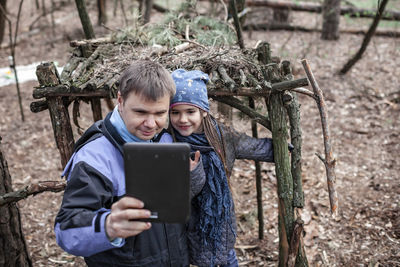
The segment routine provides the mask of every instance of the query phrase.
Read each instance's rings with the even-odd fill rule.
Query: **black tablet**
[[[125,173],[126,195],[134,197],[144,202],[145,208],[151,211],[152,215],[145,221],[154,222],[177,223],[184,223],[188,220],[190,213],[190,168],[189,164],[190,150],[190,146],[185,143],[126,143],[124,146],[124,161]]]

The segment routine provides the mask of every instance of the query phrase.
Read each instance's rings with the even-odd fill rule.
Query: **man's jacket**
[[[88,266],[189,266],[189,259],[185,226],[181,224],[152,223],[152,227],[136,236],[120,240],[114,244],[109,241],[106,235],[104,225],[106,217],[110,212],[111,205],[125,195],[125,182],[122,146],[124,142],[110,122],[110,112],[105,119],[92,125],[76,143],[74,152],[66,166],[62,175],[68,179],[61,207],[55,221],[55,231],[57,242],[64,250],[71,254],[84,257]],[[205,177],[203,167],[201,163],[191,172],[192,194],[197,194],[203,186]],[[172,142],[170,135],[164,132],[158,136],[159,142]]]

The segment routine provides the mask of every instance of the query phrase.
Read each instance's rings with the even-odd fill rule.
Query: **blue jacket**
[[[186,231],[185,226],[181,224],[152,223],[152,227],[136,236],[127,238],[116,244],[112,244],[107,238],[104,225],[106,217],[110,212],[111,205],[125,195],[125,182],[122,148],[124,142],[110,122],[110,113],[105,119],[92,125],[76,143],[74,152],[66,166],[62,175],[68,178],[67,186],[65,190],[61,207],[55,221],[55,231],[57,243],[66,251],[71,254],[84,257],[88,266],[189,266],[189,261]],[[196,194],[202,187],[205,177],[201,162],[191,173],[192,183],[192,194]],[[172,142],[171,136],[164,132],[159,135],[159,142]]]

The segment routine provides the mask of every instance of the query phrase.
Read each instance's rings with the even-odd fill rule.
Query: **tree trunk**
[[[340,34],[339,33],[340,9],[340,0],[326,0],[324,1],[323,10],[323,21],[321,39],[326,40],[335,40],[339,39]]]
[[[85,34],[85,38],[88,39],[94,39],[95,37],[91,21],[87,12],[85,0],[75,0],[75,1],[78,11],[82,26]]]
[[[32,266],[32,262],[31,262],[24,237],[21,226],[21,221],[19,211],[15,202],[1,207],[0,208],[0,267],[17,267]],[[12,191],[11,178],[8,170],[8,166],[3,154],[0,145],[0,195],[4,195],[4,194]]]
[[[1,15],[0,16],[0,45],[1,45],[4,38],[4,34],[6,25],[5,16]],[[2,7],[5,12],[7,10],[6,7],[7,0],[0,0],[0,4]]]
[[[275,22],[284,23],[289,23],[290,10],[287,8],[284,8],[280,9],[273,9],[273,19]]]
[[[102,24],[106,24],[107,22],[106,4],[106,0],[97,0],[98,12],[98,25],[101,26]]]
[[[150,21],[151,13],[153,6],[153,0],[141,0],[140,9],[140,13],[142,16],[142,20],[143,24],[147,24]]]

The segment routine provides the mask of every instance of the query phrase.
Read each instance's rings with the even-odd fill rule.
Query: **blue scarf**
[[[130,142],[150,142],[150,140],[143,140],[131,134],[126,127],[126,126],[118,110],[118,105],[116,105],[111,115],[110,120],[110,121],[117,131],[124,141],[129,143]]]
[[[199,214],[199,221],[196,225],[196,230],[200,235],[201,245],[212,253],[212,263],[216,256],[217,248],[224,247],[221,238],[224,227],[229,226],[230,230],[236,235],[232,225],[231,212],[233,203],[231,197],[225,170],[222,161],[214,150],[207,141],[205,134],[192,134],[186,137],[181,135],[176,131],[174,131],[176,138],[178,142],[186,142],[190,144],[192,152],[199,150],[202,156],[202,160],[206,176],[206,182],[201,192],[193,199],[192,204],[195,213]]]

